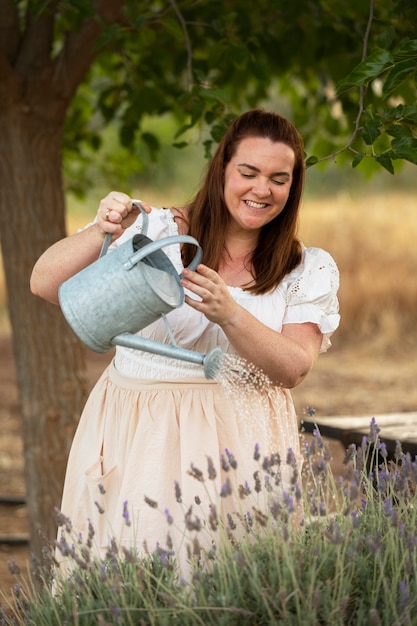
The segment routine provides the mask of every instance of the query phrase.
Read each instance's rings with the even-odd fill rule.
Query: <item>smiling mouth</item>
[[[246,200],[244,201],[246,205],[253,208],[258,209],[266,208],[269,205],[266,203],[260,203],[249,200]]]

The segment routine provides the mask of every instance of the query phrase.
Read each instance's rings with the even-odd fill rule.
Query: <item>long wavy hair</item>
[[[231,123],[208,166],[200,188],[193,200],[179,210],[187,223],[188,233],[198,240],[203,250],[203,263],[212,268],[218,270],[221,259],[225,252],[225,237],[230,216],[224,198],[224,172],[226,166],[234,155],[240,142],[247,137],[259,137],[286,144],[293,150],[295,157],[292,184],[287,202],[281,213],[270,222],[262,227],[251,261],[255,282],[246,290],[258,294],[268,292],[277,286],[287,274],[301,262],[301,245],[296,235],[298,225],[299,207],[304,184],[305,168],[303,154],[303,140],[293,124],[278,114],[259,109],[253,109],[239,116]],[[185,267],[190,263],[195,253],[195,247],[185,244],[182,253]]]

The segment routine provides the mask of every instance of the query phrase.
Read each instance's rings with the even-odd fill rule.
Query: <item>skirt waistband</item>
[[[212,385],[218,386],[218,382],[214,380],[209,380],[204,377],[194,377],[170,379],[166,380],[150,379],[138,379],[126,376],[118,371],[115,366],[113,358],[108,367],[108,375],[111,382],[120,387],[121,387],[133,390],[142,389],[154,389],[179,388],[179,389],[214,386]]]

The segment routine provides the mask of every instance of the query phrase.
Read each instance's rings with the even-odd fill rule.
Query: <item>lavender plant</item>
[[[23,578],[15,565],[10,564],[16,576],[13,601],[4,604],[0,618],[0,624],[107,626],[115,624],[142,625],[162,625],[176,623],[183,625],[248,625],[259,624],[369,626],[413,626],[417,607],[417,539],[416,500],[417,462],[398,445],[394,457],[390,459],[376,423],[373,419],[368,433],[358,447],[351,445],[346,452],[344,475],[335,477],[331,471],[329,450],[317,429],[310,441],[304,441],[304,468],[302,476],[298,476],[294,456],[290,450],[284,464],[291,466],[291,486],[284,490],[281,480],[282,461],[277,454],[263,458],[257,446],[253,452],[259,468],[247,482],[238,486],[239,497],[245,505],[240,514],[220,519],[220,500],[230,497],[234,489],[233,475],[238,462],[228,450],[223,459],[228,472],[217,503],[212,501],[208,518],[204,520],[184,508],[184,520],[174,521],[168,510],[161,510],[167,521],[167,530],[177,523],[185,527],[185,541],[190,567],[188,580],[182,580],[170,538],[154,552],[144,556],[120,546],[112,539],[104,559],[93,556],[94,529],[90,526],[87,538],[74,537],[70,520],[60,514],[56,517],[63,534],[55,547],[46,548],[53,568],[55,548],[72,563],[70,573],[51,582],[39,566],[33,568],[33,576],[43,579],[44,587],[40,592]],[[189,472],[200,484],[214,479],[214,468],[209,458],[207,472],[192,465]],[[212,533],[212,549],[204,550],[200,535],[203,527]],[[256,496],[264,494],[267,507],[257,507]],[[126,503],[122,512],[126,525],[130,522]],[[175,484],[176,498],[181,501],[180,485]],[[149,499],[148,506],[157,507],[157,503]]]

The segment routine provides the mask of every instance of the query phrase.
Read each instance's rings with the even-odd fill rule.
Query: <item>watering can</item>
[[[206,355],[178,347],[164,315],[184,303],[184,290],[180,283],[181,277],[162,248],[178,243],[191,243],[197,247],[195,256],[188,268],[194,270],[201,261],[202,251],[196,239],[187,235],[175,235],[153,242],[147,235],[148,215],[140,204],[136,204],[142,215],[142,232],[119,246],[111,254],[106,254],[112,235],[107,233],[98,259],[60,285],[58,295],[62,311],[71,328],[82,342],[95,352],[104,353],[116,344],[202,365],[206,378],[213,379],[220,369],[223,358],[222,348],[216,347]],[[134,334],[162,317],[165,322],[172,345],[140,337]]]

